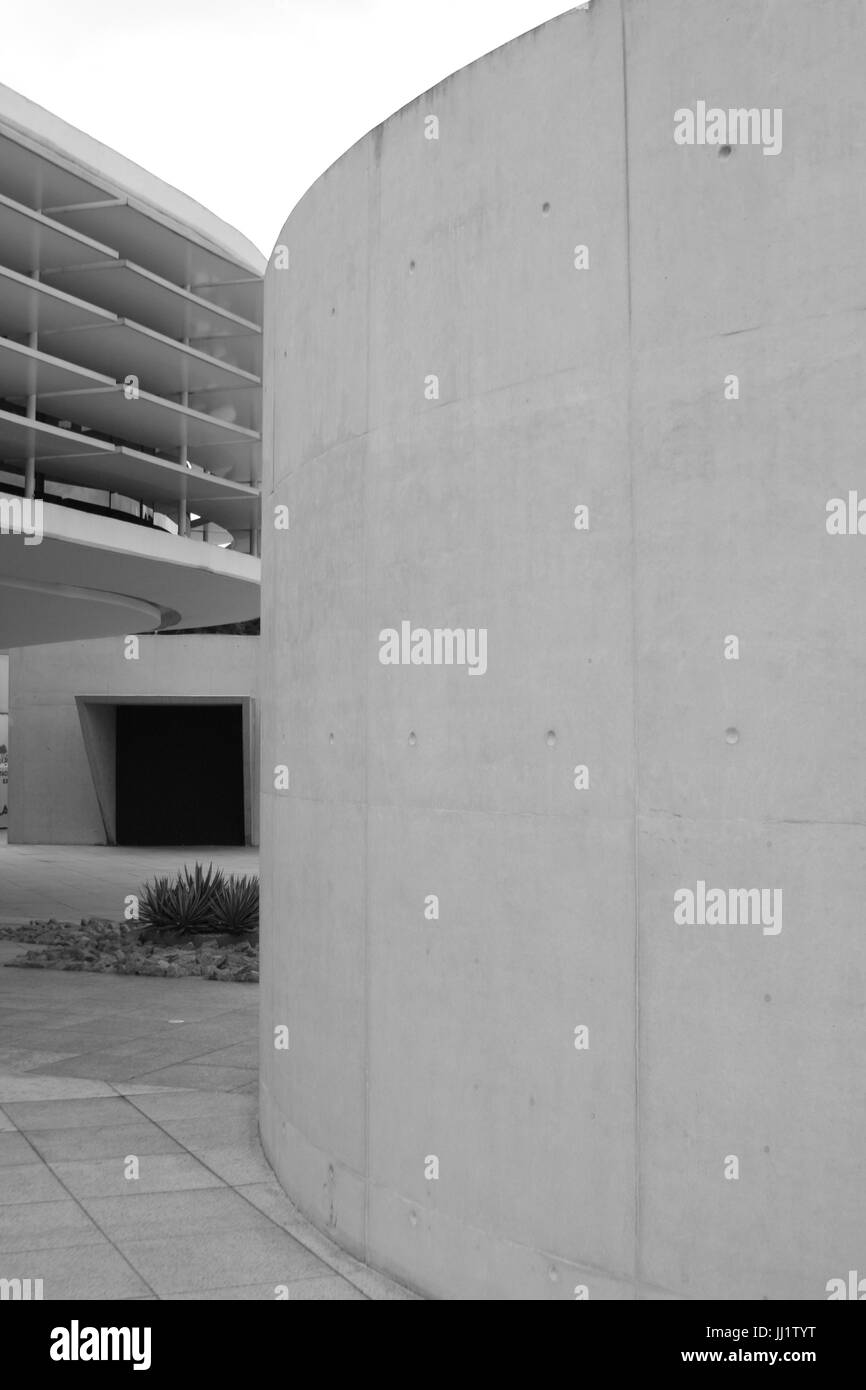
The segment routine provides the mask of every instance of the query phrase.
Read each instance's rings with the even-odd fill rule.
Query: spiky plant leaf
[[[259,881],[256,875],[243,876],[231,874],[222,884],[214,896],[210,919],[219,931],[240,935],[253,930],[259,926]]]

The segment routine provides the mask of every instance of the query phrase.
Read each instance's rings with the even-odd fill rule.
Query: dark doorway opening
[[[117,707],[116,744],[116,787],[117,841],[118,845],[244,845],[243,717],[240,705],[121,705]]]

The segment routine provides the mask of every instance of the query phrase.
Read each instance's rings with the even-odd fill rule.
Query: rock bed
[[[0,927],[0,938],[38,947],[5,964],[15,967],[156,976],[167,978],[199,976],[205,979],[257,983],[259,979],[258,931],[237,936],[204,932],[193,935],[177,932],[156,934],[135,923],[117,923],[101,919],[82,920],[79,924],[58,922],[53,920]]]

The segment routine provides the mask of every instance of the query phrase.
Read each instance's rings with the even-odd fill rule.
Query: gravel
[[[5,964],[14,967],[157,976],[168,978],[195,976],[213,980],[256,983],[259,979],[258,931],[240,936],[203,932],[192,935],[178,932],[157,934],[137,923],[120,923],[92,917],[77,924],[52,920],[0,927],[0,939],[12,940],[36,948]]]

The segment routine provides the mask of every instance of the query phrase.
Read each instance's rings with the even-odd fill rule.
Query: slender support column
[[[24,495],[29,500],[35,497],[36,487],[36,463],[35,452],[29,452],[25,464]],[[36,416],[37,394],[33,393],[27,397],[26,408],[26,415],[28,420],[35,420]],[[28,338],[28,345],[33,351],[38,350],[38,331],[33,331]],[[32,279],[38,281],[40,277],[38,270],[33,273]]]

